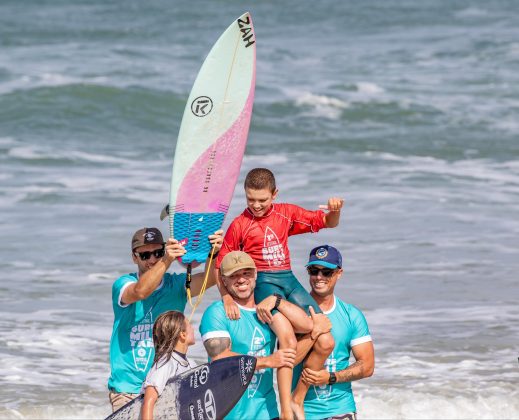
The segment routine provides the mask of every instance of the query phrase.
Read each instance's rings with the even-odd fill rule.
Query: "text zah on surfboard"
[[[256,45],[254,30],[250,13],[245,13],[231,24],[214,45],[204,62],[194,84],[184,111],[175,152],[171,183],[169,204],[170,234],[184,245],[187,252],[182,258],[182,263],[202,262],[206,260],[211,247],[207,237],[221,227],[231,201],[239,173],[247,139],[252,111],[255,87]]]

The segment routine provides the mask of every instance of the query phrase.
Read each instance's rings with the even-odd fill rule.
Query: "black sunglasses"
[[[151,259],[151,255],[155,256],[156,258],[160,258],[164,256],[165,252],[165,248],[163,246],[162,248],[152,251],[138,252],[134,252],[134,256],[139,256],[140,259],[144,261]]]
[[[335,273],[336,269],[326,268],[320,268],[309,266],[311,267],[307,267],[307,271],[309,275],[313,276],[317,276],[320,271],[323,277],[330,277]]]

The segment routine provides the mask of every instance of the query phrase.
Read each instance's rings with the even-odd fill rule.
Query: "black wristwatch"
[[[328,384],[331,385],[335,384],[337,382],[337,378],[335,373],[333,372],[329,372],[329,379]]]
[[[276,298],[275,304],[273,308],[273,310],[277,310],[283,298],[280,294],[276,293],[273,294]]]

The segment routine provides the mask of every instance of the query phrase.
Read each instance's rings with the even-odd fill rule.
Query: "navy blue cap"
[[[331,246],[327,245],[321,245],[311,250],[308,263],[307,263],[306,267],[313,265],[318,265],[329,268],[333,269],[338,268],[342,268],[342,257],[339,251],[335,248]]]

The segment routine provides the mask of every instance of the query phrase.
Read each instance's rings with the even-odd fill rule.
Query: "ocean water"
[[[112,321],[110,287],[116,277],[133,269],[129,248],[131,235],[138,227],[154,225],[168,231],[157,215],[168,198],[172,157],[184,106],[200,65],[220,33],[246,9],[253,14],[257,40],[257,80],[256,97],[246,156],[226,224],[244,208],[243,177],[253,167],[266,166],[276,172],[281,200],[315,209],[334,194],[347,200],[339,228],[290,238],[294,270],[305,285],[304,262],[311,247],[330,242],[342,251],[346,268],[336,295],[364,310],[376,347],[375,376],[353,384],[360,419],[410,418],[519,418],[519,313],[517,284],[519,265],[519,2],[512,0],[389,0],[298,2],[198,1],[0,0],[0,256],[0,418],[104,418],[110,411],[106,388],[109,373],[108,350]],[[196,314],[195,324],[217,293],[210,289]],[[205,357],[200,341],[191,352],[200,361]]]

